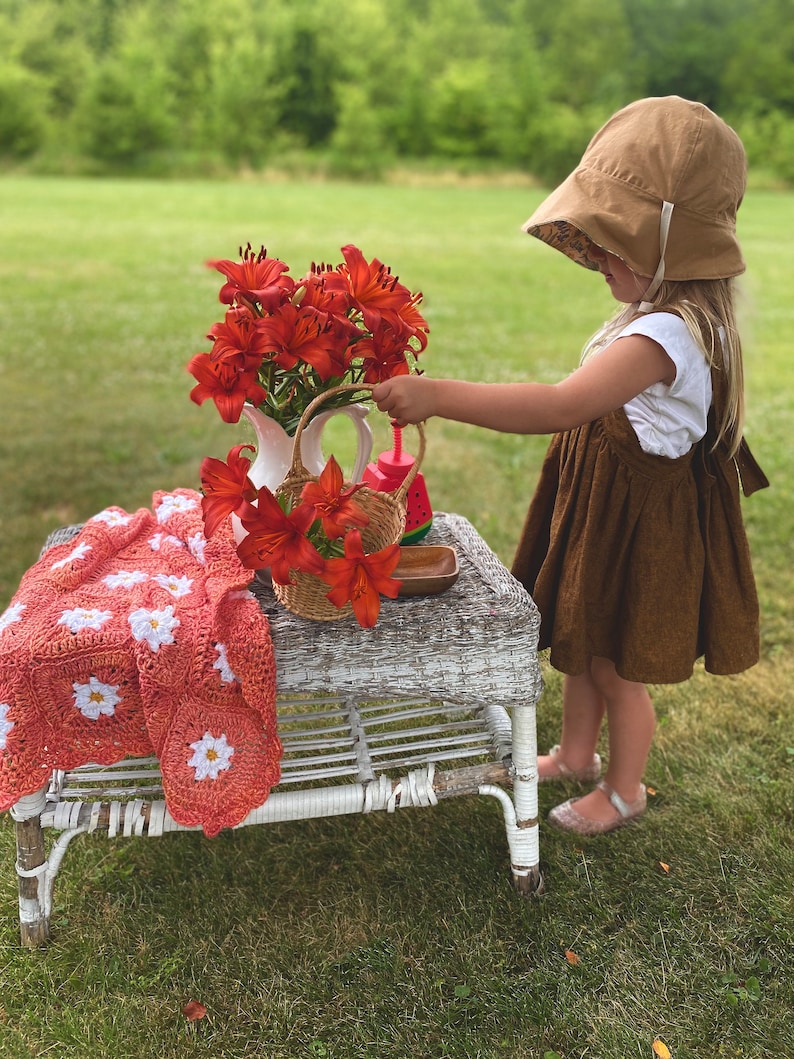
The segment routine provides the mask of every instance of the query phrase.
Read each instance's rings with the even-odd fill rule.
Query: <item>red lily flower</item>
[[[331,356],[333,363],[332,376],[342,376],[347,371],[356,352],[352,345],[361,337],[362,331],[347,314],[350,309],[350,297],[347,288],[336,290],[329,290],[325,282],[330,266],[313,266],[311,272],[301,280],[299,285],[304,288],[300,297],[294,302],[302,308],[314,308],[325,315],[333,337]]]
[[[347,529],[351,527],[365,527],[369,522],[369,518],[360,506],[352,498],[355,493],[363,487],[363,483],[352,485],[347,489],[343,489],[344,480],[342,470],[332,454],[316,482],[309,482],[303,488],[301,494],[302,500],[314,508],[315,516],[321,519],[323,532],[331,540],[344,536]]]
[[[284,512],[275,496],[266,486],[258,491],[257,508],[241,515],[241,521],[248,534],[237,548],[238,555],[244,566],[250,569],[261,569],[270,566],[273,580],[283,585],[292,583],[291,570],[320,574],[326,563],[305,535],[315,518],[313,507],[301,503],[288,514]]]
[[[354,322],[344,316],[329,314],[328,319],[330,331],[333,336],[333,346],[331,352],[331,374],[335,377],[344,375],[350,368],[353,358],[357,356],[355,344],[361,336],[361,332]]]
[[[242,408],[246,400],[257,406],[265,400],[266,393],[256,380],[256,373],[252,371],[240,371],[234,364],[224,360],[213,363],[210,353],[199,353],[189,361],[188,370],[199,383],[190,391],[190,398],[198,405],[211,398],[214,402],[223,420],[229,423],[235,423],[239,421]]]
[[[346,285],[338,284],[336,289],[329,288],[326,284],[326,276],[332,271],[329,266],[322,265],[318,266],[313,265],[311,271],[299,281],[297,285],[298,289],[304,288],[295,303],[304,306],[310,306],[331,314],[344,317],[350,307],[350,296]]]
[[[315,369],[323,382],[335,374],[341,374],[337,336],[330,316],[310,306],[299,308],[289,302],[281,306],[271,315],[255,322],[260,335],[274,362],[285,369],[291,369],[301,362],[305,362]]]
[[[361,311],[366,328],[372,332],[384,319],[399,328],[399,310],[412,300],[411,292],[392,275],[390,269],[376,258],[368,264],[359,249],[351,244],[341,248],[346,264],[338,266],[338,274],[347,285],[354,304]],[[332,290],[338,288],[338,281],[334,282],[330,274],[326,278],[326,287]]]
[[[219,294],[219,301],[231,305],[239,296],[250,302],[259,302],[264,311],[271,311],[292,295],[295,285],[293,280],[285,274],[289,266],[277,259],[269,258],[264,247],[255,255],[249,242],[244,252],[241,248],[242,261],[214,260],[207,262],[208,267],[214,268],[226,276],[227,281],[222,287]]]
[[[364,381],[368,383],[379,383],[395,376],[411,373],[406,353],[412,349],[409,342],[410,334],[404,329],[396,331],[390,327],[383,325],[374,330],[371,337],[362,339],[356,346],[356,355],[361,357],[364,370]]]
[[[399,309],[399,317],[411,334],[418,339],[420,346],[419,353],[427,347],[429,327],[426,320],[419,311],[418,306],[423,297],[422,293],[417,293]]]
[[[365,554],[360,532],[353,528],[345,538],[345,556],[327,560],[321,578],[332,586],[326,597],[339,609],[350,601],[359,624],[364,628],[372,628],[376,624],[381,604],[380,594],[395,598],[401,585],[400,581],[390,577],[400,558],[400,546],[396,543],[369,555]]]
[[[234,447],[228,452],[226,462],[218,459],[207,457],[203,459],[200,471],[201,484],[203,492],[202,503],[205,537],[209,540],[228,514],[246,512],[249,504],[257,498],[257,490],[248,477],[251,462],[250,458],[241,456],[242,449],[256,450],[252,445],[241,444]]]
[[[226,311],[224,322],[214,324],[207,336],[214,341],[210,356],[213,362],[226,361],[244,371],[257,371],[267,351],[267,347],[255,325],[255,319],[249,311],[241,306]]]

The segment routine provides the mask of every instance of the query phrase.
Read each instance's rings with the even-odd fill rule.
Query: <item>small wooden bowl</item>
[[[436,594],[444,592],[456,582],[459,576],[459,570],[457,554],[454,548],[447,546],[433,546],[413,545],[401,547],[401,555],[397,566],[391,576],[403,582],[399,591],[399,596],[404,597]]]

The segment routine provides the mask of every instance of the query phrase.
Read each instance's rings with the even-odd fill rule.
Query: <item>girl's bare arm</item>
[[[437,416],[507,433],[546,434],[569,429],[584,424],[620,407],[652,384],[660,382],[670,385],[675,379],[675,364],[656,342],[644,336],[634,335],[618,339],[563,380],[551,385],[536,383],[479,383],[448,379],[432,379],[425,376],[397,376],[375,387],[372,395],[379,408],[401,424],[415,423]]]

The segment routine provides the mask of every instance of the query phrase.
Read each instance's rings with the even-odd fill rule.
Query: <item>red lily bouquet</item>
[[[226,277],[218,298],[228,306],[224,320],[212,326],[207,336],[214,343],[210,352],[196,353],[187,366],[197,383],[189,395],[198,405],[211,398],[225,422],[237,423],[246,400],[280,423],[293,436],[301,416],[315,396],[341,384],[376,383],[396,375],[409,373],[427,344],[428,325],[419,310],[423,294],[410,292],[378,258],[368,262],[355,245],[342,247],[344,261],[335,267],[314,264],[300,280],[289,277],[287,264],[269,256],[263,246],[256,254],[249,243],[240,253],[241,261],[215,260],[207,263]],[[345,392],[325,407],[338,407],[358,398]]]
[[[224,320],[211,327],[212,351],[196,354],[187,366],[197,383],[189,395],[198,405],[211,398],[225,422],[238,422],[246,400],[277,421],[292,436],[314,413],[313,400],[329,409],[360,400],[363,391],[392,376],[410,373],[427,344],[428,325],[419,311],[422,293],[413,294],[377,258],[368,263],[358,247],[342,247],[344,262],[335,267],[315,265],[297,282],[288,275],[288,265],[248,245],[237,262],[222,260],[208,262],[225,276],[219,300],[228,306]],[[207,539],[234,513],[247,533],[236,549],[243,564],[251,570],[270,568],[275,592],[284,603],[288,586],[318,578],[327,600],[325,619],[352,611],[363,628],[376,624],[382,595],[396,597],[401,583],[391,576],[399,560],[401,528],[378,526],[391,520],[390,494],[377,494],[360,483],[347,485],[333,455],[320,476],[291,489],[257,489],[247,475],[252,461],[242,453],[251,445],[236,445],[224,461],[207,457],[201,465],[202,505]]]

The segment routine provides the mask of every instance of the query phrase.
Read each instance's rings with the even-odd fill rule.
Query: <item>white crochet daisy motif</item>
[[[172,494],[167,494],[162,499],[155,512],[158,523],[162,524],[168,521],[175,512],[188,511],[194,509],[197,504],[196,499],[180,495]]]
[[[5,749],[8,735],[14,726],[14,722],[8,721],[7,716],[10,707],[10,703],[0,703],[0,750]]]
[[[206,565],[205,551],[207,543],[203,533],[199,531],[188,539],[188,549],[191,555],[202,565]]]
[[[93,516],[89,521],[97,521],[102,522],[109,526],[122,525],[127,525],[132,517],[119,509],[106,509]]]
[[[227,650],[225,645],[221,643],[216,643],[215,648],[219,656],[213,664],[213,668],[219,671],[221,682],[226,683],[239,682],[239,679],[230,667],[227,656]]]
[[[26,605],[21,603],[16,603],[9,606],[0,617],[0,634],[12,624],[20,621],[22,614],[26,609]]]
[[[194,768],[196,781],[207,779],[216,780],[220,772],[227,770],[231,767],[231,758],[234,753],[234,748],[228,744],[225,733],[216,738],[207,730],[202,739],[189,745],[194,754],[187,762],[188,766]]]
[[[128,621],[134,638],[138,641],[146,641],[150,649],[155,652],[159,650],[160,646],[174,643],[173,630],[180,625],[179,619],[174,616],[173,607],[169,605],[165,608],[151,610],[144,608],[137,609],[128,616]]]
[[[69,555],[62,559],[52,564],[50,570],[55,570],[66,566],[73,561],[84,558],[86,554],[92,550],[91,545],[83,542],[75,547]]]
[[[108,575],[102,579],[102,583],[110,589],[116,589],[120,588],[129,589],[147,580],[148,576],[145,572],[138,570],[133,571],[119,570],[117,573]]]
[[[101,682],[92,674],[87,684],[73,683],[75,705],[85,717],[91,720],[97,720],[100,715],[111,716],[115,713],[115,707],[123,700],[118,694],[120,685],[112,685]]]
[[[151,537],[148,541],[150,547],[153,552],[159,552],[164,544],[168,543],[181,548],[185,546],[183,541],[179,538],[172,534],[166,534],[162,532],[158,532]]]
[[[166,574],[159,574],[154,577],[155,581],[175,598],[179,598],[189,594],[194,580],[186,576],[178,577]]]
[[[80,607],[64,611],[56,624],[64,625],[74,634],[84,629],[100,630],[105,623],[112,617],[112,612],[100,610],[96,608],[85,608]]]

